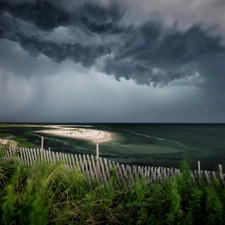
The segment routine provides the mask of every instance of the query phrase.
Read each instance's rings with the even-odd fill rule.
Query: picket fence
[[[8,162],[10,159],[15,158],[19,160],[22,163],[30,166],[36,161],[44,162],[48,163],[52,162],[56,164],[62,162],[69,169],[76,170],[78,168],[90,184],[98,182],[100,184],[107,184],[113,174],[116,183],[128,182],[132,183],[138,178],[146,177],[145,178],[147,182],[151,182],[155,180],[162,182],[171,176],[177,175],[182,176],[182,174],[179,169],[175,168],[154,167],[146,166],[126,165],[117,163],[108,159],[91,155],[71,154],[50,151],[50,150],[30,148],[14,148],[11,147],[7,148],[0,148],[0,149],[4,156],[0,158],[5,162]],[[190,176],[191,176],[195,185],[200,185],[212,182],[214,180],[219,181],[225,188],[225,174],[223,174],[221,170],[217,172],[216,171],[198,170],[200,171],[195,170],[190,172]]]

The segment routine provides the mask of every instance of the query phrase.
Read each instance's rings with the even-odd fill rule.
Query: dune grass
[[[23,225],[30,224],[36,225],[55,224],[59,225],[70,224],[155,224],[222,224],[225,219],[225,189],[216,181],[206,186],[194,186],[191,179],[188,166],[184,163],[181,168],[182,172],[182,176],[175,176],[168,179],[165,182],[155,181],[149,184],[144,177],[136,180],[133,184],[129,181],[119,184],[113,168],[111,172],[111,178],[107,185],[89,184],[84,176],[79,169],[73,170],[66,168],[63,163],[58,163],[57,165],[38,162],[31,166],[21,165],[14,158],[6,164],[1,160],[0,169],[0,224],[6,225],[23,224]]]
[[[3,138],[11,136],[11,134],[4,133],[0,133],[0,138]]]
[[[32,148],[34,148],[36,146],[32,144],[33,143],[28,142],[23,138],[18,137],[14,137],[13,140],[17,141],[18,145],[17,143],[17,147]]]

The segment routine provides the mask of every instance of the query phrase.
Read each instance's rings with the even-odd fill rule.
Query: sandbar
[[[111,133],[105,131],[99,130],[90,129],[82,128],[73,128],[59,127],[53,126],[54,129],[48,130],[34,131],[36,132],[45,134],[49,134],[58,136],[72,138],[85,139],[91,141],[95,143],[98,142],[98,143],[110,141],[112,138]]]

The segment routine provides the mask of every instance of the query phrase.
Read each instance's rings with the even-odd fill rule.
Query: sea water
[[[201,161],[201,168],[204,170],[216,170],[219,163],[225,168],[225,125],[221,124],[84,124],[80,125],[74,124],[64,124],[64,126],[76,126],[86,128],[97,129],[107,131],[111,133],[113,138],[111,141],[99,144],[100,156],[118,162],[127,164],[166,167],[179,167],[181,162],[184,158],[188,158],[191,169],[197,169],[197,161]],[[48,149],[50,147],[52,151],[65,152],[79,154],[95,154],[95,144],[89,141],[55,136],[45,134],[45,148]],[[38,130],[48,129],[41,127],[33,127],[21,125],[17,126],[0,127],[0,133],[8,133],[14,136],[26,138],[29,142],[33,143],[36,147],[40,147],[40,134],[34,132]]]

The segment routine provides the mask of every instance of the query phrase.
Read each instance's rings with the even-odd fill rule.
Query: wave
[[[185,145],[184,145],[178,141],[168,140],[170,139],[165,139],[160,137],[147,135],[148,134],[137,133],[133,131],[125,129],[120,129],[126,132],[128,132],[136,135],[145,137],[150,138],[156,139],[160,141],[165,141],[169,142],[174,143],[182,147],[190,149],[198,150],[199,149],[192,148]]]

